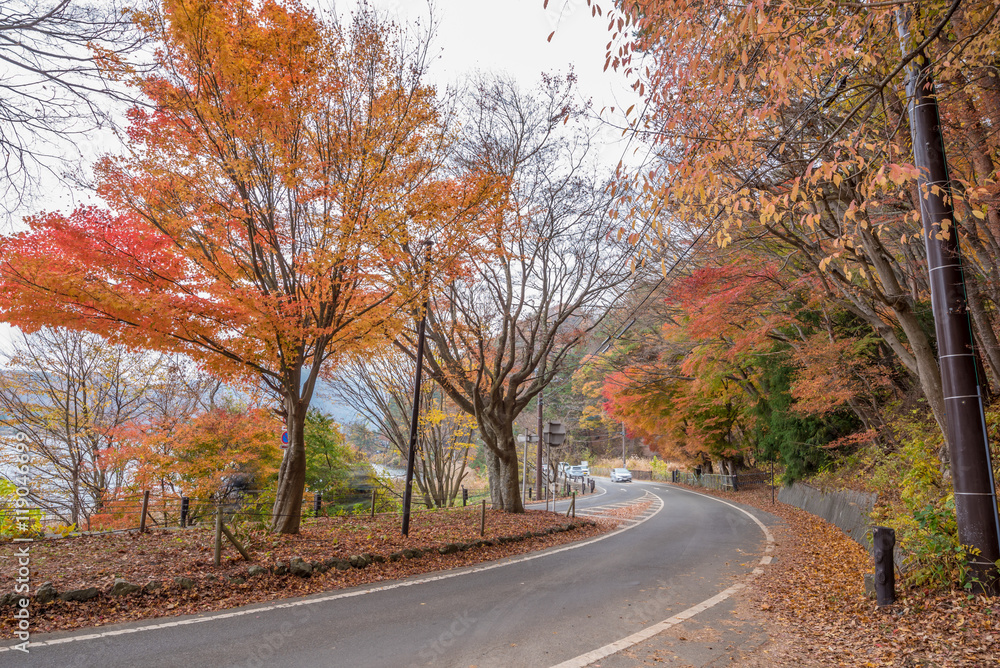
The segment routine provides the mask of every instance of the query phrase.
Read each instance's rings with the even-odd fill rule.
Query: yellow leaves
[[[760,217],[762,221],[766,221],[774,217],[776,212],[776,208],[773,202],[769,202],[762,207],[761,213]]]
[[[972,208],[972,215],[981,220],[986,219],[986,212],[977,208]]]
[[[908,180],[917,178],[917,169],[911,165],[901,165],[897,163],[892,163],[888,165],[889,172],[888,177],[891,182],[897,185],[904,185]]]

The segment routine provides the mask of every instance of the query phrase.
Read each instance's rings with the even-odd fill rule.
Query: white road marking
[[[746,587],[746,583],[738,583],[699,603],[669,618],[612,643],[552,666],[552,668],[582,668],[602,659],[640,643],[706,610],[727,599],[737,592]],[[763,532],[767,543],[759,564],[751,573],[751,577],[762,574],[764,570],[760,566],[770,564],[772,559],[769,553],[773,551],[774,545],[773,536],[767,527],[753,514],[735,505],[712,496],[677,487],[672,488],[714,500],[731,507],[751,518]]]
[[[229,619],[276,610],[293,608],[360,596],[443,580],[486,571],[534,560],[586,546],[609,538],[636,527],[654,516],[664,507],[663,500],[647,491],[646,495],[654,497],[654,504],[659,500],[659,507],[647,517],[633,524],[585,541],[546,551],[459,571],[448,572],[428,577],[402,581],[376,587],[278,603],[262,606],[217,613],[206,613],[201,616],[124,629],[120,629],[41,641],[30,641],[29,648],[33,649],[41,647],[98,639],[114,636],[203,623],[219,619]],[[0,647],[0,653],[13,650],[13,645]]]

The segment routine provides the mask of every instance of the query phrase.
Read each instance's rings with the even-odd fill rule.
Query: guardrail
[[[678,483],[724,491],[738,491],[742,489],[750,489],[770,486],[771,480],[770,474],[756,471],[738,472],[734,475],[716,474],[701,474],[684,471],[673,471],[671,481]]]

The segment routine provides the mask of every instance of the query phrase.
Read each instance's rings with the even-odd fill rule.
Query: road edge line
[[[745,582],[735,584],[711,597],[667,619],[652,625],[617,641],[554,665],[550,668],[583,668],[595,662],[638,644],[724,601],[747,586]],[[749,575],[749,579],[763,573],[761,566],[771,564],[774,545],[774,538],[767,526],[750,512],[736,505],[712,496],[670,485],[666,489],[676,489],[720,502],[750,517],[764,533],[766,544],[764,553],[757,565]]]

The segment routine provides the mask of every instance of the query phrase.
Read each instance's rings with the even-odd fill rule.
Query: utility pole
[[[420,319],[418,325],[418,337],[415,363],[416,367],[409,439],[409,443],[403,503],[402,535],[408,536],[412,495],[412,487],[415,464],[415,457],[420,400],[423,357],[425,338],[426,315],[429,305],[429,287],[431,252],[432,243],[429,239],[424,241],[425,251],[424,301],[421,307]]]
[[[543,392],[539,391],[537,395],[537,419],[536,428],[537,440],[536,463],[536,496],[540,498],[542,487],[542,454],[543,432]],[[543,333],[541,339],[543,347],[545,345],[547,326],[547,306],[543,317],[545,319],[541,325],[541,329]],[[545,370],[547,359],[547,354],[541,359],[541,368],[539,376],[540,380],[544,379]],[[546,473],[546,491],[548,486],[548,473]],[[548,463],[551,468],[551,458]]]
[[[1000,558],[1000,524],[983,408],[982,395],[967,305],[962,260],[952,204],[952,195],[933,80],[926,55],[920,52],[907,66],[907,96],[915,166],[919,169],[918,185],[921,217],[923,226],[942,384],[944,392],[946,433],[950,454],[959,542],[973,550],[966,555],[975,586],[990,594],[998,594],[998,576],[996,563]],[[902,53],[906,55],[916,47],[918,41],[909,31],[910,9],[901,6],[895,12]]]
[[[622,436],[622,448],[623,464],[623,468],[627,468],[626,445],[626,438],[625,425],[623,420],[622,422],[622,428],[621,432]]]

